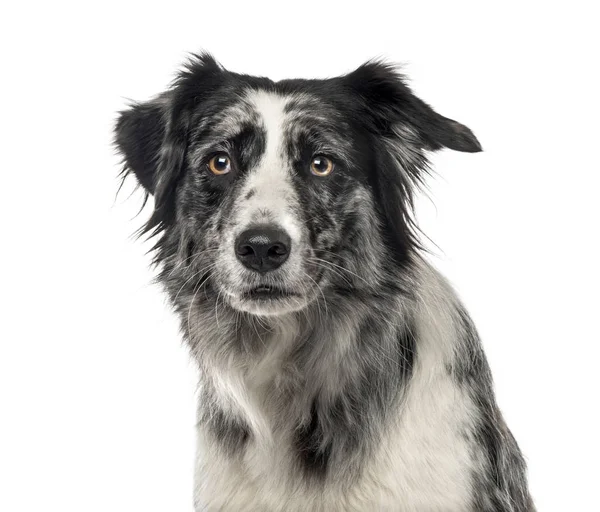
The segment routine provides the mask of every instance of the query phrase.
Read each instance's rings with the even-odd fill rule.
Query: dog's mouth
[[[268,301],[284,299],[295,297],[298,297],[298,294],[286,289],[280,287],[268,285],[260,285],[247,291],[243,294],[243,298],[247,300],[260,301]]]
[[[227,294],[230,305],[235,309],[262,316],[274,316],[281,315],[302,309],[311,301],[312,297],[293,289],[286,287],[267,284],[260,284],[235,293],[228,292]]]

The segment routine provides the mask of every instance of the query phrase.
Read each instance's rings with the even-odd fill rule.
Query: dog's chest
[[[263,362],[253,380],[245,384],[256,423],[264,426],[268,435],[251,437],[234,462],[215,451],[210,465],[203,465],[205,479],[213,482],[206,494],[218,503],[228,503],[223,510],[305,511],[308,503],[314,511],[360,511],[369,509],[409,512],[446,512],[471,510],[471,475],[474,469],[472,446],[468,445],[462,433],[469,427],[473,411],[470,401],[445,373],[430,375],[418,367],[404,400],[389,423],[353,485],[345,488],[342,482],[329,479],[324,486],[306,480],[297,463],[297,452],[293,440],[293,420],[286,421],[286,415],[299,406],[286,400],[288,389],[298,385],[293,367],[283,358]],[[219,465],[221,470],[212,475],[209,471]]]

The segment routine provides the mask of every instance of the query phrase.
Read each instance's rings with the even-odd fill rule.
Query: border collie
[[[200,370],[195,511],[266,511],[533,512],[523,457],[495,402],[490,371],[474,324],[449,283],[426,261],[412,212],[414,194],[428,173],[427,152],[446,148],[466,152],[482,151],[476,138],[468,127],[442,116],[413,94],[396,68],[380,61],[369,61],[348,75],[322,80],[291,79],[279,81],[227,71],[208,54],[194,55],[166,92],[121,112],[116,125],[116,145],[124,159],[124,177],[131,173],[154,200],[154,210],[142,232],[155,237],[155,262],[161,271],[158,277],[181,321],[181,329]]]

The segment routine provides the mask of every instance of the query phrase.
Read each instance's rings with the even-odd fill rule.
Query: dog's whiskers
[[[178,291],[175,295],[173,299],[172,299],[175,304],[180,294],[187,284],[195,278],[202,274],[205,274],[216,266],[214,262],[204,267],[198,271],[193,273],[181,286]]]

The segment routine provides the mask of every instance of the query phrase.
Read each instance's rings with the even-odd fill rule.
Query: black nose
[[[288,259],[291,247],[291,240],[285,231],[271,226],[257,226],[241,233],[236,240],[236,254],[241,263],[248,268],[262,273],[270,271],[279,267]]]

